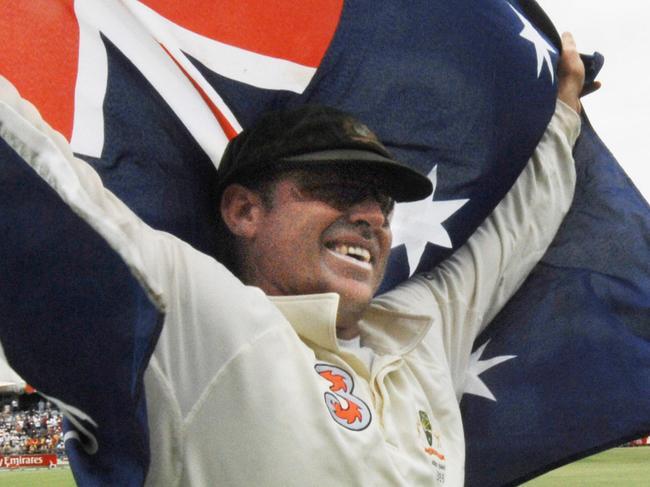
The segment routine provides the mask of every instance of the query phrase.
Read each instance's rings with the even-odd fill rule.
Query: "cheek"
[[[283,263],[292,265],[287,271],[300,272],[299,265],[311,266],[313,260],[319,259],[324,249],[322,242],[327,229],[336,221],[340,213],[328,206],[318,202],[295,202],[282,200],[276,200],[274,207],[267,216],[260,234],[261,238],[265,240],[264,246],[271,256],[276,260],[278,266],[281,259]]]
[[[379,235],[379,244],[381,249],[382,259],[383,264],[385,265],[390,255],[392,242],[392,233],[389,228],[384,232]]]
[[[270,221],[265,230],[266,250],[272,259],[286,263],[292,263],[294,271],[298,271],[298,266],[307,264],[307,259],[320,250],[320,234],[317,227],[313,221],[301,215],[294,214],[293,216]],[[287,271],[292,270],[290,267]]]
[[[386,244],[389,250],[391,250],[390,249],[392,245],[392,232],[389,226],[386,231],[385,236]]]

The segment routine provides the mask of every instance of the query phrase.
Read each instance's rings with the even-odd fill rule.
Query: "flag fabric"
[[[455,5],[423,1],[376,5],[369,2],[303,2],[299,9],[294,2],[226,1],[217,3],[195,0],[181,4],[173,0],[56,2],[38,0],[17,6],[4,3],[2,36],[15,50],[0,59],[1,72],[42,111],[44,118],[69,139],[74,152],[97,168],[105,184],[148,223],[175,234],[209,254],[213,249],[211,179],[228,137],[254,122],[266,110],[319,102],[349,111],[370,126],[399,158],[428,174],[436,167],[436,203],[441,208],[449,201],[466,201],[462,208],[446,220],[442,246],[427,246],[422,267],[441,260],[464,241],[507,191],[531,154],[554,110],[557,49],[525,19],[520,8],[503,1],[479,8],[468,0]],[[399,262],[406,250],[397,249],[387,287],[408,276],[409,268]],[[259,25],[272,30],[265,38]],[[26,56],[34,49],[45,56]],[[16,39],[38,39],[18,44]]]
[[[461,246],[512,185],[542,135],[555,107],[559,37],[533,0],[487,2],[427,0],[378,2],[225,0],[218,2],[161,0],[0,2],[0,37],[5,47],[0,55],[0,72],[38,107],[46,121],[66,137],[75,153],[96,168],[105,185],[153,227],[169,231],[209,254],[215,253],[214,198],[215,169],[228,139],[268,110],[319,102],[348,111],[370,126],[399,159],[430,175],[436,186],[432,200],[397,206],[394,224],[395,244],[382,290],[387,290],[419,269],[429,268]],[[1,145],[3,222],[2,275],[10,275],[2,302],[0,332],[6,356],[17,371],[44,393],[59,398],[79,414],[71,431],[89,433],[67,443],[78,485],[142,485],[149,454],[141,377],[157,337],[160,313],[120,262],[119,256],[53,196],[32,172],[21,169],[17,146]],[[607,246],[585,247],[594,220],[578,209],[580,231],[569,229],[571,217],[564,226],[557,243],[516,299],[537,279],[543,281],[531,296],[566,334],[585,321],[602,331],[578,306],[570,310],[559,307],[552,295],[554,282],[536,277],[551,265],[565,269],[574,257],[601,279],[593,298],[637,340],[627,353],[647,359],[649,286],[643,260],[648,251],[647,205],[637,199],[635,216],[645,224],[621,228],[636,244],[613,254]],[[500,406],[506,402],[504,390],[521,391],[533,375],[523,369],[524,353],[497,339],[534,324],[539,334],[550,327],[537,315],[507,317],[513,307],[528,308],[522,300],[508,306],[489,330],[496,334],[477,350],[476,371],[484,365],[477,352],[490,356],[518,355],[469,381],[462,405],[468,427],[468,482],[481,482],[489,471],[500,484],[564,461],[553,455],[536,463],[529,449],[526,469],[509,450],[494,450],[489,470],[480,444],[517,434],[518,419],[556,401],[529,393],[530,412],[518,416]],[[98,292],[86,293],[78,320],[64,323],[66,307],[75,303],[75,285],[48,279],[46,270],[55,265],[73,275],[86,275]],[[66,360],[48,360],[49,375],[26,364],[21,344],[44,328],[48,339],[32,350],[38,356],[48,347],[66,351]],[[618,439],[618,430],[594,441],[584,438],[579,449],[567,450],[569,458]],[[552,436],[544,423],[546,452],[562,450],[566,439],[561,431]],[[38,315],[26,316],[32,303],[60,303],[54,319],[41,307]],[[609,379],[637,386],[636,393],[649,391],[636,375],[623,378],[610,371]],[[44,228],[43,239],[57,245],[26,248],[20,243],[31,238]],[[618,420],[641,432],[648,425],[622,413]],[[102,354],[107,329],[122,348]],[[559,366],[553,357],[533,356],[536,364]],[[100,371],[85,367],[98,356],[105,357]],[[127,410],[119,419],[106,410],[116,404]],[[637,274],[615,274],[628,264],[637,264]],[[505,373],[504,381],[487,382],[497,371]],[[479,427],[493,413],[490,433]],[[13,196],[17,183],[26,189],[23,198]],[[610,263],[606,269],[588,267],[604,261],[603,252]],[[18,289],[25,305],[14,307]],[[595,379],[581,387],[604,385]],[[602,166],[615,173],[612,160]],[[120,469],[109,470],[119,460]]]
[[[646,435],[650,430],[650,209],[595,133],[588,120],[583,116],[582,132],[575,148],[578,186],[572,207],[557,235],[553,245],[517,293],[476,342],[475,361],[483,383],[493,396],[465,395],[461,403],[467,440],[466,484],[480,486],[515,485],[565,463]],[[492,368],[504,356],[514,357]]]
[[[68,430],[66,448],[73,466],[79,461],[92,468],[84,468],[80,478],[75,470],[80,485],[142,485],[148,460],[147,429],[142,377],[162,323],[162,316],[118,254],[85,222],[70,210],[52,189],[26,165],[16,151],[3,140],[0,144],[2,168],[0,172],[0,231],[4,237],[0,239],[0,306],[2,345],[6,357],[18,373],[55,402],[66,415],[64,428]],[[92,466],[82,459],[92,458]],[[3,139],[8,133],[1,127]],[[72,420],[74,434],[70,436]]]

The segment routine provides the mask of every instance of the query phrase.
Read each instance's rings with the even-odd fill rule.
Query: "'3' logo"
[[[317,373],[331,384],[328,392],[325,392],[324,397],[326,405],[334,421],[345,428],[355,431],[359,431],[364,429],[371,423],[371,413],[369,408],[364,401],[352,394],[354,387],[354,382],[350,374],[341,368],[327,364],[316,364],[315,369]]]

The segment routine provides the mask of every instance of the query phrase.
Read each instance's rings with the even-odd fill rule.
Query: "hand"
[[[594,82],[588,89],[583,91],[583,87],[585,76],[585,69],[576,47],[575,41],[570,33],[562,33],[562,54],[559,62],[558,71],[558,98],[579,113],[581,110],[580,96],[593,92],[600,88],[600,82]]]

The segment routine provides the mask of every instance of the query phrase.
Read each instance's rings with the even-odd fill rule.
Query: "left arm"
[[[434,323],[426,343],[437,353],[444,353],[448,360],[457,394],[461,393],[466,365],[476,336],[492,319],[519,287],[549,246],[571,204],[575,183],[575,172],[572,149],[580,130],[580,120],[576,110],[580,109],[579,96],[584,78],[584,68],[570,36],[564,35],[565,49],[560,63],[558,97],[555,113],[534,153],[513,187],[491,214],[466,243],[449,258],[430,272],[418,275],[380,299],[388,306],[406,308],[413,313],[433,315]]]

